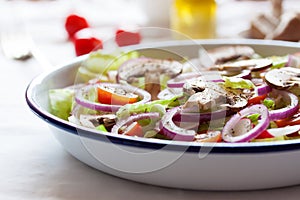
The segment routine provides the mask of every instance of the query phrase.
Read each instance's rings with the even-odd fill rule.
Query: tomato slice
[[[125,46],[130,45],[139,44],[141,40],[141,36],[139,32],[132,32],[120,29],[116,31],[115,38],[116,43],[121,47],[121,46]]]
[[[132,93],[128,93],[125,95],[116,93],[114,88],[105,88],[101,86],[99,86],[98,88],[97,86],[98,97],[98,101],[103,104],[120,105],[130,104],[134,103],[138,101],[138,95]]]
[[[70,14],[72,15],[67,16],[65,23],[65,28],[68,34],[70,39],[72,39],[76,32],[77,32],[82,29],[90,27],[89,26],[89,24],[85,18],[81,16],[74,14]]]
[[[196,135],[195,137],[195,141],[198,142],[221,142],[222,140],[222,136],[221,131],[208,131],[205,133],[201,133]]]
[[[123,134],[125,135],[134,136],[142,137],[144,136],[142,128],[143,127],[136,122],[134,122],[126,128]]]
[[[298,113],[293,116],[293,117],[280,120],[275,121],[275,123],[276,123],[278,127],[282,127],[295,125],[299,125],[300,123],[300,112],[298,112]]]
[[[75,48],[76,56],[84,55],[96,50],[104,48],[101,40],[94,37],[89,37],[91,38],[81,38],[75,39],[74,44]]]
[[[259,134],[261,135],[259,135],[254,139],[263,139],[270,138],[274,138],[274,136],[270,134],[267,130],[264,130],[264,131]]]
[[[263,94],[265,95],[255,96],[251,97],[248,101],[248,105],[256,104],[260,104],[267,96],[267,94]]]
[[[300,133],[298,132],[294,132],[294,133],[286,135],[288,138],[299,138],[300,137]]]

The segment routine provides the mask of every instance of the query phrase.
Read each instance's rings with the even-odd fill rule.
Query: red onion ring
[[[246,79],[251,80],[252,77],[251,72],[250,70],[244,70],[239,74],[232,77],[234,77]]]
[[[261,104],[257,104],[252,106],[251,106],[244,109],[240,111],[236,114],[231,117],[231,118],[225,125],[222,132],[222,137],[225,142],[248,142],[252,139],[256,138],[262,131],[266,130],[266,129],[269,125],[270,120],[269,119],[269,113],[267,107]],[[261,115],[259,123],[252,129],[246,133],[242,135],[234,136],[232,133],[234,129],[234,127],[238,124],[241,119],[248,115],[255,114],[257,113]]]
[[[293,60],[293,55],[288,55],[288,60],[286,64],[285,63],[285,67],[292,67],[293,62],[294,58]]]
[[[272,135],[275,137],[285,136],[296,132],[300,130],[300,125],[292,125],[294,126],[289,126],[277,128],[268,129],[267,131]]]
[[[258,96],[264,95],[267,94],[272,91],[272,87],[268,86],[270,85],[263,84],[261,85],[256,87],[255,89]]]
[[[191,72],[189,73],[184,73],[179,75],[174,78],[167,81],[167,86],[170,88],[178,88],[183,87],[184,84],[187,79],[189,79],[196,78],[201,76],[202,75],[196,72]]]
[[[159,113],[155,112],[152,112],[148,113],[142,113],[134,115],[131,116],[123,120],[118,121],[113,127],[111,131],[112,134],[118,134],[119,129],[124,126],[126,125],[127,126],[139,120],[148,119],[158,118],[160,117]]]
[[[192,130],[184,129],[180,127],[177,126],[173,121],[173,117],[179,113],[181,112],[181,107],[175,107],[167,112],[162,118],[160,122],[159,128],[161,129],[163,134],[169,138],[174,140],[187,141],[193,141],[196,134],[196,131]]]
[[[203,71],[199,72],[195,72],[185,73],[179,75],[174,78],[167,81],[167,86],[170,88],[182,88],[184,84],[187,80],[195,78],[202,77],[204,81],[219,82],[224,82],[224,80],[222,80],[220,72],[216,71]],[[219,78],[218,76],[219,74]]]
[[[182,93],[182,88],[167,88],[159,92],[159,94],[157,96],[158,99],[164,100],[174,98],[176,96],[182,95],[183,91]]]
[[[297,96],[292,93],[286,91],[280,90],[272,90],[277,93],[276,94],[284,96],[282,97],[290,100],[290,104],[285,107],[280,109],[274,110],[269,111],[270,116],[270,120],[277,120],[282,119],[293,116],[293,115],[297,113],[299,109],[299,101]]]
[[[126,85],[107,83],[97,83],[99,84],[88,85],[77,90],[75,97],[75,99],[76,103],[84,107],[94,110],[102,111],[107,112],[115,112],[123,105],[118,105],[104,104],[90,101],[84,98],[84,95],[88,93],[91,89],[94,89],[98,86],[102,85],[103,86],[115,88],[120,88],[128,92],[131,92],[137,94],[140,98],[141,96],[142,100],[136,103],[145,103],[150,101],[151,100],[151,96],[147,91],[134,87],[130,85]]]
[[[173,120],[176,122],[193,122],[197,123],[210,121],[211,120],[215,120],[223,118],[232,114],[233,114],[233,112],[229,110],[222,109],[217,111],[204,113],[198,113],[184,112],[184,110],[174,115]]]
[[[285,63],[285,67],[293,67],[297,68],[300,64],[300,57],[295,55],[288,55],[288,60],[286,64]]]
[[[215,73],[220,74],[220,72],[216,71],[207,71],[203,72],[195,72],[185,73],[181,74],[174,78],[167,81],[167,86],[170,88],[178,88],[183,87],[184,84],[186,80],[203,76],[205,80],[205,77],[208,77],[208,81],[217,82],[224,82],[224,80],[220,79],[213,79],[209,78],[209,76],[214,74]],[[249,79],[253,78],[251,76],[251,71],[249,70],[244,70],[239,74],[232,77],[235,77],[242,78],[251,80]]]
[[[216,82],[214,83],[223,82],[225,81],[221,79],[214,79],[216,80],[211,80],[211,82]]]

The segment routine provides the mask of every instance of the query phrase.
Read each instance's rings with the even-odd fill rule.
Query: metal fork
[[[32,57],[32,39],[29,35],[25,26],[23,17],[20,15],[20,11],[14,2],[7,1],[5,4],[1,5],[4,13],[7,19],[1,20],[0,43],[4,55],[8,58],[19,60],[26,60]]]
[[[17,29],[13,31],[5,31],[1,33],[0,39],[2,50],[4,54],[7,58],[10,58],[18,60],[26,60],[32,57],[31,47],[32,45],[32,41],[30,36],[23,30],[19,30]]]

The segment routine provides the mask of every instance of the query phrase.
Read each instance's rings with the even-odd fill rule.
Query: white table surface
[[[300,193],[300,186],[294,186],[269,190],[229,192],[205,191],[193,191],[165,188],[147,185],[126,180],[103,173],[85,165],[67,153],[51,134],[46,123],[33,114],[27,106],[24,97],[26,87],[35,76],[46,70],[42,65],[47,64],[57,66],[75,57],[72,44],[66,41],[62,25],[62,20],[54,14],[56,12],[45,8],[44,2],[22,2],[16,4],[24,6],[28,3],[32,7],[27,9],[33,9],[33,4],[44,4],[37,7],[41,9],[32,13],[26,21],[33,38],[35,46],[38,50],[38,59],[31,59],[24,62],[7,59],[0,53],[0,90],[1,94],[0,101],[0,199],[7,200],[13,199],[20,200],[51,200],[114,199],[138,199],[142,200],[149,199],[198,199],[230,199],[234,200],[245,199],[299,199]],[[65,3],[59,2],[49,2],[60,15],[64,14]],[[39,18],[34,17],[46,11],[49,15]],[[0,12],[0,17],[3,18],[3,12]],[[4,10],[2,4],[0,10]]]

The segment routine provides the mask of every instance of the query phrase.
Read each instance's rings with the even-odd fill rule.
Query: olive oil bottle
[[[188,38],[199,39],[216,38],[216,15],[217,3],[213,0],[174,0],[171,10],[170,17],[170,25],[174,32],[175,39],[184,39]]]

